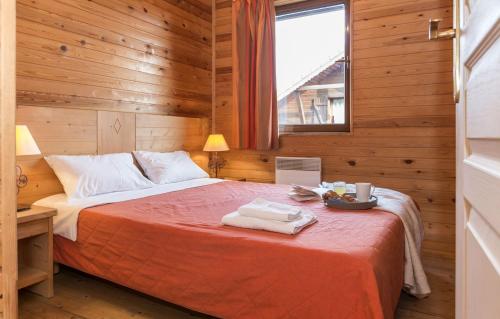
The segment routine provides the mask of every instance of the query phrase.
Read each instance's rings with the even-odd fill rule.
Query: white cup
[[[371,183],[357,183],[355,184],[356,188],[356,197],[359,202],[368,202],[374,190],[374,188]]]

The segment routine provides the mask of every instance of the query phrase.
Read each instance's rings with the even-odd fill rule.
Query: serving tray
[[[356,201],[352,202],[348,202],[341,199],[330,199],[324,202],[325,206],[338,209],[353,210],[365,210],[370,209],[377,206],[378,202],[378,198],[375,196],[373,194],[368,202],[358,202]],[[356,197],[356,193],[345,193],[355,198]]]

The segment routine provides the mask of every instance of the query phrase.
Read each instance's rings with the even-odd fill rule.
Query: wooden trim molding
[[[216,82],[215,69],[216,71],[216,53],[215,49],[216,45],[216,36],[215,38],[216,30],[216,0],[212,0],[212,33],[211,52],[212,64],[211,87],[211,111],[210,132],[215,134],[216,126],[215,120],[216,116],[216,96],[215,92],[217,83]]]

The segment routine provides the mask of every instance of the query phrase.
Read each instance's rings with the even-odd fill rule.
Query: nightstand
[[[26,288],[37,294],[47,297],[52,297],[54,293],[53,288],[53,218],[57,213],[55,209],[37,206],[33,206],[28,210],[17,213],[18,233],[18,289]]]
[[[244,178],[236,177],[223,177],[225,178],[221,178],[225,180],[236,181],[246,182],[247,181],[246,178],[242,177]]]

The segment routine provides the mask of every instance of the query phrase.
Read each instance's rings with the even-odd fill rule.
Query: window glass
[[[317,8],[309,8],[280,14],[278,9],[276,24],[276,62],[279,124],[281,131],[294,131],[296,127],[305,126],[301,131],[328,131],[334,126],[341,126],[340,130],[348,129],[348,117],[346,98],[346,8],[343,3],[330,6]]]

